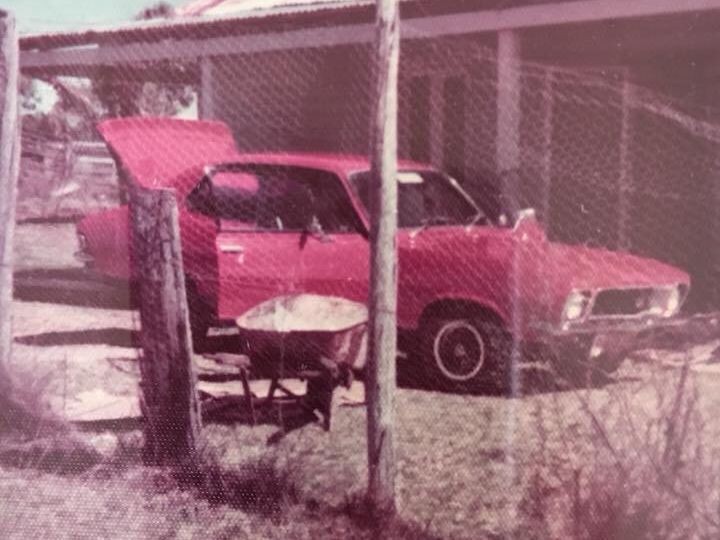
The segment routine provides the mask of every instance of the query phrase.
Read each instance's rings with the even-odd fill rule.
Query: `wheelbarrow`
[[[295,294],[273,298],[254,307],[236,320],[247,354],[245,362],[234,361],[243,371],[243,383],[246,401],[254,420],[255,412],[258,408],[291,402],[295,414],[285,414],[281,421],[282,429],[269,440],[274,443],[288,432],[320,420],[326,431],[330,429],[334,390],[340,386],[351,387],[355,372],[364,369],[367,351],[367,310],[365,305],[338,297],[309,294]],[[251,396],[247,381],[247,370],[252,363],[252,369],[268,376],[270,385],[266,396]],[[281,381],[286,378],[297,378],[307,381],[305,394],[301,395],[288,389]],[[229,355],[208,355],[222,362]]]

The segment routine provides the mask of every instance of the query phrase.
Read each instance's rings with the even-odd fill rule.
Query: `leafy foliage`
[[[143,115],[162,116],[172,116],[192,103],[194,96],[193,88],[187,84],[168,82],[152,82],[130,76],[126,73],[122,76],[111,66],[103,66],[93,80],[93,89],[104,109],[105,116],[114,117]],[[183,73],[186,66],[177,62],[156,62],[138,66],[140,73],[146,73],[151,70],[164,78],[172,80],[172,73]],[[174,17],[174,8],[166,2],[160,2],[144,9],[136,15],[135,20],[146,20]]]
[[[20,101],[21,111],[24,113],[31,113],[36,111],[40,103],[41,99],[35,79],[25,76],[20,77]]]
[[[24,116],[24,129],[56,139],[78,139],[87,140],[96,139],[95,124],[104,117],[141,116],[173,116],[193,103],[195,93],[193,86],[186,84],[186,72],[193,67],[179,62],[161,62],[135,64],[130,72],[126,69],[119,71],[115,66],[101,66],[88,81],[57,78],[46,81],[54,87],[58,98],[51,111],[43,112],[38,109],[43,101],[38,81],[29,77],[23,77],[21,81],[21,103]],[[174,9],[168,2],[158,2],[140,11],[134,19],[138,21],[174,17]],[[148,81],[149,74],[155,77],[157,81]]]

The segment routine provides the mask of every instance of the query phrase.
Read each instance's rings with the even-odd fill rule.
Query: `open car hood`
[[[170,187],[179,188],[182,180],[183,173],[210,164],[232,161],[239,157],[231,131],[225,123],[217,122],[141,117],[134,117],[102,121],[98,126],[98,130],[110,148],[119,164],[139,184],[146,187]]]

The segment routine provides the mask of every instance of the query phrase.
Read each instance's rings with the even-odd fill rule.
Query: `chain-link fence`
[[[694,530],[718,531],[709,509],[697,496],[714,496],[713,486],[695,487],[698,467],[716,476],[714,461],[684,454],[698,448],[700,407],[686,371],[656,369],[688,361],[709,366],[718,353],[716,322],[702,315],[677,328],[653,330],[645,320],[664,322],[676,312],[691,281],[682,317],[719,308],[720,189],[716,177],[720,135],[713,112],[684,104],[634,82],[631,69],[582,70],[500,58],[485,35],[403,41],[399,85],[399,309],[400,345],[399,443],[401,508],[406,515],[443,535],[524,534],[594,538],[646,526],[680,539],[689,529],[675,529],[669,516],[692,515]],[[176,189],[193,331],[198,352],[223,349],[253,353],[253,346],[227,329],[238,315],[274,296],[297,293],[332,295],[365,302],[368,292],[368,208],[371,186],[368,157],[373,68],[370,45],[354,43],[270,51],[274,38],[257,33],[253,49],[197,58],[192,50],[172,64],[118,63],[91,70],[90,84],[105,116],[133,117],[101,129],[120,168],[118,205],[128,181]],[[99,341],[111,341],[131,360],[138,321],[127,309],[132,293],[130,259],[126,206],[80,220],[78,246],[71,225],[20,232],[53,249],[78,251],[86,270],[63,254],[64,275],[43,257],[19,279],[20,300],[98,308],[91,324]],[[308,489],[321,491],[335,503],[364,484],[363,410],[346,409],[329,439],[297,436],[279,450]],[[29,303],[22,343],[27,349],[66,335],[82,341],[82,328],[65,329],[57,316],[35,337]],[[567,392],[570,370],[558,375],[543,362],[561,353],[580,361],[581,378],[591,389]],[[110,378],[117,393],[134,394],[134,368],[116,360],[94,383]],[[609,328],[644,340],[610,358],[611,345],[593,338]],[[187,113],[192,102],[202,117],[225,125],[159,120],[148,113]],[[649,511],[635,487],[650,485]],[[168,28],[164,39],[182,38],[182,29]],[[27,153],[41,143],[26,131]],[[670,384],[676,400],[669,404],[661,389]],[[541,227],[528,217],[525,208],[535,208]],[[99,47],[123,45],[121,34]],[[65,169],[63,181],[51,185],[69,185],[74,176]],[[665,485],[663,475],[676,475],[677,484]],[[71,65],[67,76],[87,76]],[[515,395],[507,398],[497,387],[509,387]],[[695,467],[685,477],[680,463]],[[613,471],[605,483],[602,468]]]

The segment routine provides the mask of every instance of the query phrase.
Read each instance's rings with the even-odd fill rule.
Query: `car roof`
[[[370,161],[368,157],[354,154],[347,154],[292,152],[281,152],[265,153],[240,153],[235,163],[292,166],[325,170],[347,175],[355,172],[368,170],[370,166]],[[398,167],[402,169],[432,170],[432,165],[406,160],[398,160]],[[230,164],[226,162],[222,165]]]

